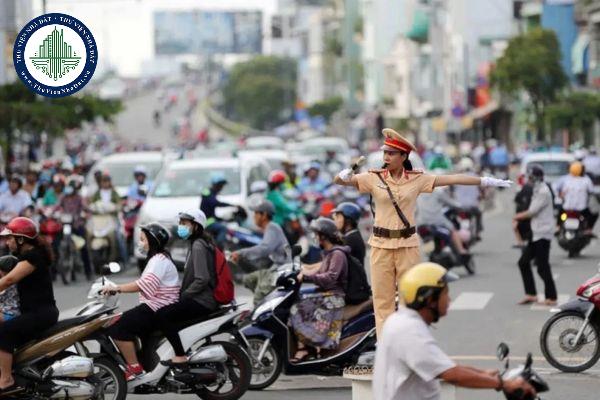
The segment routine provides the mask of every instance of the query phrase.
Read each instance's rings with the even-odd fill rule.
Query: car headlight
[[[252,321],[256,321],[257,318],[265,312],[272,311],[287,297],[285,296],[281,296],[283,297],[279,297],[271,299],[265,302],[256,308],[253,313],[251,317]]]
[[[591,297],[594,291],[595,290],[600,287],[600,282],[599,282],[597,283],[596,283],[587,288],[582,294],[583,297],[587,298]]]

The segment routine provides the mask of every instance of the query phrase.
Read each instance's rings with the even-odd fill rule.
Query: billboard
[[[218,11],[192,10],[190,11],[158,11],[154,13],[155,55],[211,54],[262,53],[262,11]]]

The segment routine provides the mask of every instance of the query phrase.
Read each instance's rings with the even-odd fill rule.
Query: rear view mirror
[[[108,269],[109,273],[114,274],[115,274],[121,271],[121,269],[120,265],[116,262],[110,262],[108,265]]]
[[[502,342],[498,345],[497,352],[496,354],[498,359],[501,361],[505,360],[508,357],[509,353],[509,346]]]
[[[302,252],[302,248],[301,246],[296,244],[297,245],[292,246],[292,257],[295,257],[301,254]]]

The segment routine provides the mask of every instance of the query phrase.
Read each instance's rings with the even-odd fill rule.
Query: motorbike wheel
[[[252,364],[246,352],[238,345],[227,342],[213,342],[213,344],[222,346],[229,357],[225,363],[225,369],[220,371],[227,379],[223,382],[218,382],[210,386],[203,387],[196,392],[197,396],[206,400],[236,400],[243,396],[248,389],[250,384],[252,373]]]
[[[64,285],[68,285],[72,281],[74,277],[75,261],[76,254],[71,250],[67,244],[61,244],[59,254],[59,258],[57,262],[57,268],[62,280]]]
[[[94,374],[104,385],[104,400],[124,400],[127,396],[127,382],[124,373],[114,361],[106,357],[101,357],[94,360]]]
[[[564,311],[552,316],[545,324],[542,329],[540,336],[540,345],[543,355],[549,363],[560,371],[574,373],[585,371],[595,365],[600,357],[600,332],[597,326],[590,322],[583,333],[579,344],[574,344],[573,342],[586,317],[582,313],[575,311]],[[581,352],[587,350],[588,355],[582,355]]]
[[[261,360],[257,360],[260,351],[264,343],[264,339],[257,337],[247,339],[249,344],[249,352],[251,353],[252,367],[252,376],[249,388],[251,390],[262,390],[272,385],[278,378],[282,371],[283,363],[280,353],[270,344],[267,348],[262,359]]]

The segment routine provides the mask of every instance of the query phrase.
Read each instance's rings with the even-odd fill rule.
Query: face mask
[[[66,195],[70,195],[74,193],[74,188],[70,186],[69,186],[65,188],[64,192]]]
[[[191,231],[189,227],[184,225],[178,225],[177,231],[177,235],[182,239],[186,240],[187,239],[191,236]]]
[[[143,256],[147,256],[148,251],[147,251],[142,243],[138,243],[137,245],[137,249],[139,253]]]

